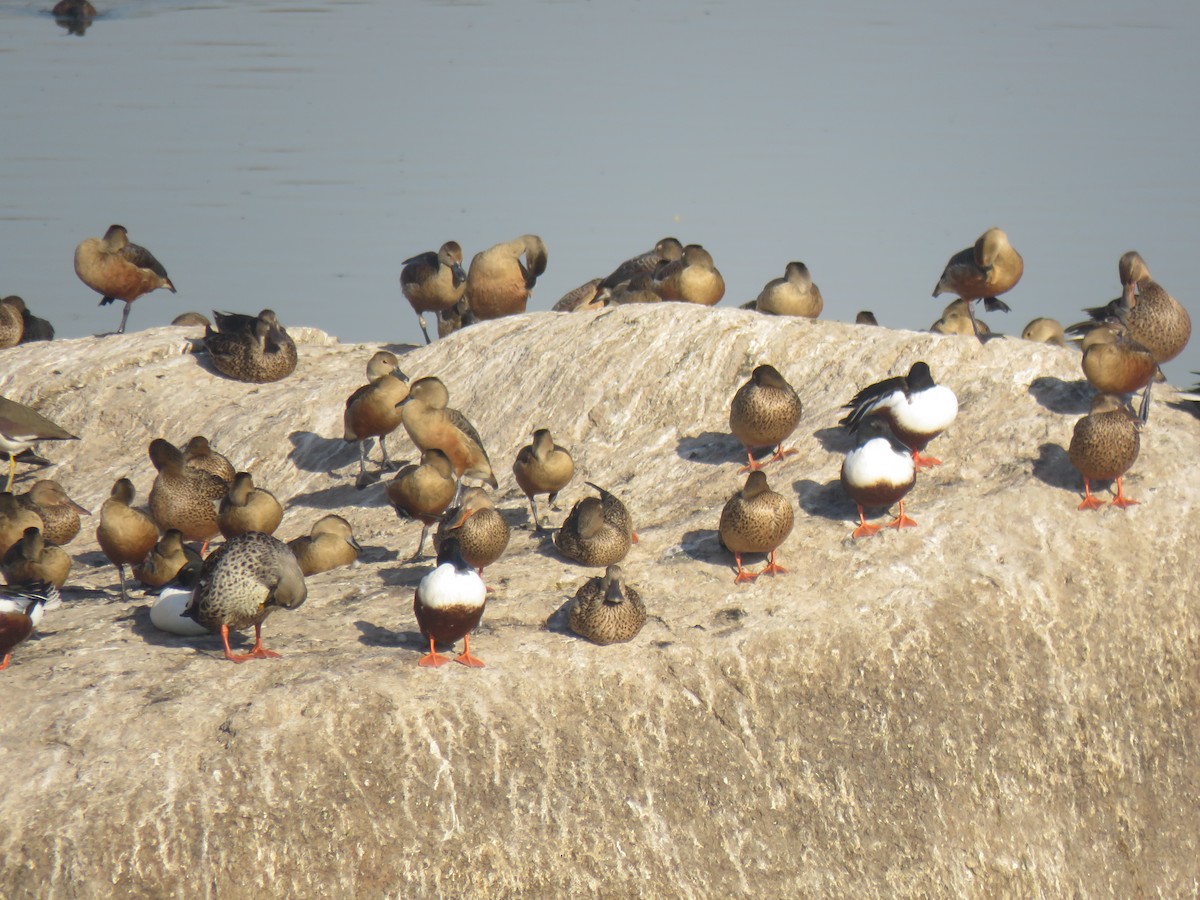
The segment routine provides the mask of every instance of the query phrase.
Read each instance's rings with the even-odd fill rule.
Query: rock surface
[[[245,385],[211,374],[177,328],[0,350],[0,393],[36,407],[83,440],[40,447],[70,495],[96,512],[115,479],[128,474],[144,502],[154,474],[146,448],[159,435],[179,444],[201,433],[287,506],[278,537],[295,538],[330,509],[347,517],[367,550],[359,566],[310,577],[308,604],[267,619],[265,641],[284,658],[234,665],[221,658],[217,637],[173,638],[151,628],[146,600],[121,601],[86,522],[65,602],[0,675],[0,883],[4,896],[416,896],[1025,895],[1180,895],[1200,880],[1200,702],[1196,460],[1200,422],[1157,398],[1127,490],[1140,506],[1077,513],[1082,487],[1063,450],[1089,396],[1074,351],[1007,339],[990,342],[668,304],[579,314],[540,313],[486,323],[401,356],[410,377],[438,374],[483,436],[502,484],[497,503],[515,529],[507,554],[486,572],[495,589],[473,647],[488,668],[422,670],[411,596],[431,562],[409,563],[420,527],[395,518],[380,482],[356,491],[357,451],[340,440],[343,404],[378,345],[346,345],[301,328],[298,370],[279,384]],[[592,479],[625,499],[641,537],[623,564],[652,617],[632,643],[597,648],[566,630],[564,605],[591,571],[564,561],[528,528],[527,504],[509,473],[513,457],[539,426],[574,451],[578,477],[562,494],[556,524]],[[840,493],[840,405],[863,386],[920,360],[959,394],[959,420],[928,449],[946,464],[920,477],[906,507],[920,526],[851,542],[854,508]],[[714,531],[744,458],[726,423],[733,393],[757,363],[772,362],[800,392],[805,415],[791,444],[801,452],[766,468],[771,485],[796,502],[797,524],[778,555],[790,574],[739,586]],[[394,459],[415,457],[403,433],[391,440]]]

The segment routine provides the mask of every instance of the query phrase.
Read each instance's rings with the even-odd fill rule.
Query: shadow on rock
[[[794,482],[793,487],[797,494],[800,507],[810,515],[841,522],[853,519],[855,514],[855,504],[846,494],[839,479],[822,484],[809,480],[801,480]]]
[[[543,626],[544,630],[569,636],[576,637],[575,633],[569,628],[569,612],[574,600],[574,595],[565,599],[563,603],[549,616]]]
[[[380,578],[385,585],[396,587],[410,587],[414,590],[424,576],[429,573],[436,564],[436,560],[433,556],[420,561],[409,561],[408,563],[386,569],[380,570]]]
[[[380,490],[378,498],[362,494],[351,481],[342,484],[320,489],[288,498],[287,503],[289,507],[300,506],[317,509],[332,510],[366,506],[383,506],[386,502],[386,495]]]
[[[1077,493],[1082,487],[1081,476],[1070,461],[1067,451],[1057,443],[1043,443],[1038,450],[1038,456],[1033,462],[1032,473],[1036,478],[1049,486]]]
[[[832,426],[814,432],[814,436],[827,452],[844,455],[854,448],[855,442],[854,434],[848,429],[842,426]]]
[[[360,632],[359,642],[365,645],[375,647],[406,647],[419,650],[426,646],[425,640],[419,632],[409,631],[396,631],[361,620],[357,620],[354,624]]]
[[[1067,381],[1051,376],[1040,376],[1032,381],[1029,386],[1029,391],[1040,405],[1052,412],[1065,415],[1082,415],[1089,412],[1092,400],[1096,393],[1086,380]]]
[[[684,437],[678,441],[677,452],[680,457],[686,460],[715,465],[720,465],[732,462],[739,462],[744,460],[745,449],[739,440],[731,434],[708,431],[696,436]],[[769,452],[769,448],[761,452],[765,455]]]
[[[287,457],[301,470],[311,472],[324,473],[356,463],[358,459],[358,452],[354,444],[339,438],[328,438],[309,431],[295,431],[288,436],[294,448]]]
[[[131,631],[150,645],[190,649],[197,654],[207,654],[213,651],[223,654],[224,648],[220,637],[216,634],[192,636],[178,635],[163,631],[154,626],[150,618],[150,608],[155,599],[152,595],[145,604],[134,606],[127,615],[119,617],[116,621],[130,621]],[[253,642],[242,635],[240,641],[235,638],[241,633],[230,631],[230,647],[236,647],[240,642],[251,646]]]

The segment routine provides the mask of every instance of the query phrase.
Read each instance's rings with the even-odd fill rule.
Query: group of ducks
[[[98,539],[125,587],[124,565],[154,587],[175,582],[170,615],[160,610],[155,623],[189,620],[192,627],[221,633],[227,659],[276,656],[262,646],[261,624],[274,607],[296,607],[306,598],[305,575],[354,561],[360,549],[345,518],[328,515],[289,547],[270,535],[282,520],[282,505],[226,460],[214,472],[205,467],[219,456],[199,436],[183,451],[160,438],[149,446],[158,475],[149,496],[150,516],[132,507],[133,485],[121,478],[102,508]],[[385,438],[402,425],[422,456],[387,482],[387,496],[399,515],[423,523],[414,561],[433,526],[437,564],[415,589],[414,614],[430,646],[420,665],[442,665],[436,644],[465,641],[458,662],[478,667],[468,641],[487,604],[482,572],[507,549],[510,528],[483,487],[465,487],[465,477],[495,488],[498,483],[480,435],[462,413],[450,407],[447,386],[434,376],[408,382],[395,355],[381,350],[367,363],[368,382],[346,398],[343,438],[359,444],[359,488],[375,480],[367,471],[368,439],[379,439],[385,470],[392,469]],[[1088,312],[1093,319],[1065,331],[1083,336],[1083,371],[1100,393],[1090,413],[1077,423],[1068,454],[1085,479],[1084,509],[1101,505],[1090,491],[1091,480],[1116,480],[1118,506],[1132,505],[1120,481],[1138,453],[1138,434],[1159,365],[1181,353],[1191,333],[1187,312],[1151,278],[1143,259],[1132,251],[1119,261],[1122,297]],[[857,434],[843,462],[840,483],[859,511],[855,539],[876,533],[881,527],[866,522],[867,508],[900,506],[890,528],[915,526],[903,507],[919,469],[940,463],[922,452],[956,417],[958,400],[948,387],[934,383],[928,364],[917,362],[905,376],[886,379],[857,392],[842,423]],[[801,399],[776,368],[763,364],[731,399],[730,430],[746,448],[748,478],[721,509],[718,534],[736,564],[735,583],[785,571],[775,554],[795,524],[790,502],[771,489],[754,452],[770,448],[770,463],[795,452],[783,447],[802,417]],[[440,336],[471,322],[521,312],[547,261],[546,244],[534,234],[478,252],[464,272],[461,247],[455,241],[406,261],[399,280],[429,342],[424,313],[437,313]],[[568,617],[572,630],[599,643],[630,640],[646,620],[646,606],[619,566],[637,538],[629,510],[615,494],[588,481],[598,494],[578,500],[552,540],[567,559],[605,570],[579,588]],[[564,297],[555,309],[580,310],[621,303],[673,300],[713,305],[724,295],[724,283],[703,246],[667,239]],[[8,580],[24,584],[0,605],[0,649],[7,653],[55,598],[66,575],[49,534],[49,514],[34,525],[15,511],[25,507],[0,494],[0,524],[7,520],[8,546],[1,548]],[[939,321],[983,339],[989,334],[972,308],[1008,309],[1000,298],[1022,277],[1023,261],[1002,230],[992,228],[950,259],[933,292],[958,295]],[[296,346],[270,309],[255,316],[215,313],[216,329],[205,319],[204,347],[216,371],[247,383],[278,380],[295,370]],[[75,251],[75,272],[107,302],[125,301],[119,332],[124,330],[132,303],[148,291],[175,288],[162,265],[116,224],[101,238],[87,238]],[[538,428],[513,463],[513,475],[529,502],[534,529],[545,531],[535,497],[554,498],[574,477],[574,461],[546,428]],[[29,408],[0,397],[0,450],[9,456],[8,490],[18,458],[44,463],[31,454],[34,441],[75,437]],[[794,261],[747,306],[775,315],[819,316],[824,302],[805,264]],[[0,300],[0,337],[26,325],[29,312]],[[245,656],[232,653],[227,632],[255,626],[255,648]],[[207,542],[220,531],[226,542],[204,559],[183,542]],[[63,506],[49,482],[39,482],[33,505]],[[768,561],[759,573],[745,570],[743,555],[765,553]],[[1059,341],[1064,329],[1034,324],[1027,328]],[[1145,390],[1140,417],[1124,397]]]

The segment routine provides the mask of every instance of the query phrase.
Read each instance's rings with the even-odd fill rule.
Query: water
[[[984,8],[949,2],[862,2],[812,9],[793,3],[387,2],[130,2],[106,7],[84,36],[69,35],[46,13],[47,3],[0,2],[0,69],[6,123],[0,146],[0,293],[19,293],[65,337],[113,329],[121,316],[76,280],[71,263],[75,243],[119,222],[166,265],[180,294],[152,294],[134,304],[131,329],[166,323],[185,310],[276,308],[286,324],[313,324],[348,340],[420,341],[415,317],[398,291],[402,260],[455,238],[467,255],[529,231],[543,235],[551,258],[529,308],[548,309],[560,295],[668,234],[707,246],[727,280],[726,306],[750,299],[793,258],[807,262],[826,299],[825,317],[851,321],[857,309],[872,309],[889,327],[928,328],[946,301],[928,296],[947,258],[993,224],[1003,227],[1026,259],[1025,279],[1006,297],[1015,312],[985,315],[993,329],[1013,333],[1038,314],[1076,322],[1080,309],[1118,296],[1117,259],[1127,249],[1140,249],[1155,276],[1200,317],[1193,257],[1200,184],[1193,176],[1200,69],[1194,61],[1200,8],[1188,3],[1018,2]],[[1189,383],[1200,362],[1200,338],[1166,370],[1172,381]]]

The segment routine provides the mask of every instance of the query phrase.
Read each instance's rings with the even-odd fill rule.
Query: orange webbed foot
[[[747,449],[747,454],[748,464],[738,469],[738,474],[743,474],[747,472],[756,471],[762,469],[764,464],[759,464],[754,458],[751,452]]]
[[[418,660],[418,665],[422,667],[438,667],[445,664],[451,660],[447,657],[432,651]]]
[[[737,570],[735,578],[735,584],[746,582],[752,582],[757,578],[757,574],[749,571],[743,568],[740,554],[735,554],[735,558]]]
[[[1139,504],[1140,502],[1120,495],[1118,497],[1111,501],[1111,505],[1117,506],[1123,508]]]
[[[790,448],[785,450],[782,445],[777,446],[773,455],[767,462],[771,462],[782,459],[787,456],[792,455],[798,455],[799,453],[798,449]]]
[[[774,562],[771,562],[758,573],[758,575],[767,575],[784,574],[788,573],[788,569]]]
[[[926,468],[930,468],[942,465],[942,461],[937,458],[923,455],[917,451],[913,451],[913,460],[914,464],[917,469]]]
[[[880,531],[882,526],[873,524],[863,523],[852,532],[852,537],[856,539],[873,535]]]
[[[915,527],[918,523],[903,513],[896,517],[892,522],[888,523],[887,527],[898,529],[908,527]]]
[[[482,660],[472,655],[466,649],[464,652],[455,657],[454,661],[469,667],[476,668],[483,668],[485,664]]]
[[[9,665],[11,657],[11,654],[5,654],[2,662],[0,662],[0,670],[6,669]]]
[[[1104,502],[1093,495],[1088,494],[1085,498],[1076,509],[1081,510],[1096,510],[1104,506]]]

